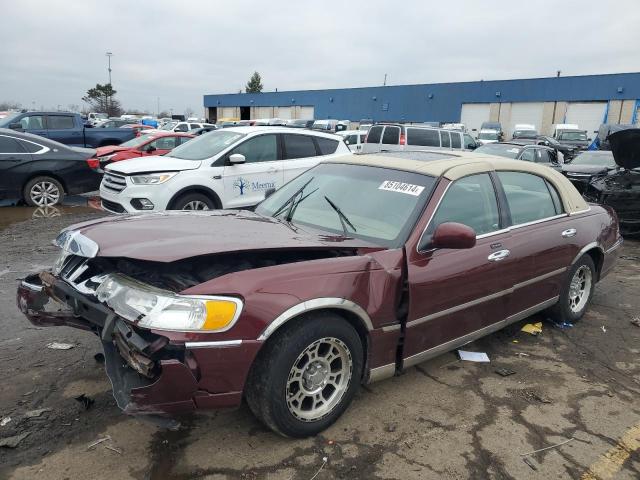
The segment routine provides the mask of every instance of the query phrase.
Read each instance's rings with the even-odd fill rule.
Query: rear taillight
[[[93,169],[98,169],[100,166],[100,160],[99,162],[98,158],[90,158],[86,160],[86,161],[89,167]]]
[[[402,145],[406,145],[406,139],[404,134],[400,134],[399,144]]]

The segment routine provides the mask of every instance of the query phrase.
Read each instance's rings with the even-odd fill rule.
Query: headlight
[[[179,172],[165,172],[163,173],[158,173],[143,175],[135,175],[129,177],[134,184],[141,184],[145,185],[154,184],[161,184],[167,181],[177,174]]]
[[[222,332],[231,328],[237,320],[241,312],[243,305],[241,300],[233,297],[203,296],[183,296],[164,290],[152,287],[122,275],[114,274],[108,276],[96,291],[98,300],[105,303],[119,315],[129,320],[137,323],[139,327],[178,331],[213,331]]]
[[[100,162],[104,162],[109,160],[116,155],[114,152],[113,154],[101,156],[97,157],[97,158]]]

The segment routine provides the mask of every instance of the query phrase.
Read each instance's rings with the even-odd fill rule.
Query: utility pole
[[[157,114],[156,118],[159,118],[160,110],[160,99],[158,95],[157,100]]]
[[[556,77],[558,77],[558,79],[561,75],[561,70],[557,70],[557,74]]]
[[[384,74],[384,79],[383,86],[386,86],[387,82],[387,73]]]
[[[111,78],[111,71],[112,73],[111,64],[111,57],[113,53],[108,51],[107,50],[106,55],[108,59],[108,70],[109,84],[110,88],[112,83]],[[109,95],[106,99],[106,106],[107,112],[105,112],[109,117],[110,113],[110,104],[110,97]]]

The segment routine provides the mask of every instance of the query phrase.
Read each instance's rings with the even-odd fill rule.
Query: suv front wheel
[[[176,210],[211,210],[216,208],[215,203],[206,195],[199,193],[190,193],[180,197],[174,202],[173,209]]]

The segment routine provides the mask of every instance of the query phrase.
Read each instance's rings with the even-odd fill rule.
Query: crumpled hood
[[[196,161],[179,159],[168,156],[148,156],[143,158],[130,159],[125,162],[120,162],[112,164],[106,167],[106,170],[126,175],[153,172],[176,171],[180,171],[197,169],[201,165],[201,161]]]
[[[640,129],[634,128],[616,132],[609,135],[608,140],[615,160],[618,165],[626,169],[640,168]]]
[[[161,262],[171,262],[186,258],[214,254],[265,250],[363,248],[377,246],[359,239],[348,239],[316,231],[295,229],[271,217],[265,217],[249,211],[222,211],[202,212],[167,212],[104,218],[71,226],[64,231],[76,231],[96,243],[98,248],[97,257],[122,257]]]
[[[595,174],[603,172],[606,172],[610,169],[606,166],[602,165],[572,165],[571,163],[567,163],[562,166],[562,171],[569,174],[574,173]]]

